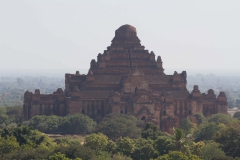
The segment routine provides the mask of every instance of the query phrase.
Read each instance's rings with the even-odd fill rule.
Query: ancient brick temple
[[[225,93],[221,91],[217,98],[212,89],[209,90],[207,94],[200,92],[196,84],[190,94],[186,87],[187,80],[187,75],[186,70],[180,73],[174,72],[173,75],[165,75],[162,64],[162,60],[160,56],[156,58],[154,52],[146,50],[141,44],[134,27],[129,25],[123,25],[115,31],[115,35],[110,46],[102,53],[98,53],[97,60],[93,59],[90,63],[90,68],[87,75],[82,74],[78,71],[74,74],[65,73],[65,90],[59,89],[51,95],[40,94],[40,90],[36,89],[34,93],[26,91],[24,95],[24,103],[23,108],[25,121],[36,115],[55,115],[64,116],[68,114],[81,113],[87,115],[98,122],[106,115],[110,113],[117,113],[133,115],[138,119],[152,122],[158,125],[161,130],[171,133],[173,128],[178,126],[182,119],[188,117],[193,120],[193,114],[198,113],[202,113],[206,116],[218,113],[223,113],[227,114],[227,99]]]

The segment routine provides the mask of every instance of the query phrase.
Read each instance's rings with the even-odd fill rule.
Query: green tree
[[[16,123],[18,124],[22,122],[23,118],[23,110],[22,106],[14,106],[10,107],[6,107],[6,116],[7,114],[10,120],[10,123]]]
[[[187,118],[186,118],[182,120],[180,124],[180,127],[179,128],[183,130],[185,133],[186,134],[192,133],[193,131],[194,124]]]
[[[233,116],[235,118],[239,120],[240,120],[240,112],[236,112]],[[239,108],[240,108],[240,107],[239,106]]]
[[[32,130],[28,127],[24,126],[19,126],[15,128],[4,128],[1,132],[1,136],[4,138],[6,138],[10,136],[14,136],[21,147],[22,146],[27,146],[36,148],[40,146],[44,148],[51,148],[55,146],[55,144],[48,136],[44,135],[40,132],[36,130]]]
[[[42,115],[38,115],[31,118],[28,124],[31,128],[37,129],[42,132],[49,133],[61,132],[66,133],[90,133],[94,130],[96,126],[96,122],[95,122],[90,118],[89,117],[82,114],[72,114],[74,115],[70,115],[63,117],[53,115],[49,116]]]
[[[198,155],[199,155],[201,150],[205,145],[206,144],[202,141],[198,141],[200,142],[195,142],[197,143],[193,142],[191,143],[190,148],[191,154]]]
[[[173,139],[171,137],[167,136],[159,136],[154,142],[154,147],[159,153],[159,155],[161,155],[169,153],[170,150],[174,150],[175,149],[175,145]]]
[[[183,131],[180,129],[176,128],[175,130],[174,128],[174,138],[173,138],[175,145],[175,150],[180,151],[189,156],[190,154],[191,156],[191,151],[190,149],[192,141],[191,142],[192,138],[192,135],[189,135],[185,136]]]
[[[221,147],[226,154],[226,155],[234,157],[240,157],[240,124],[239,122],[235,122],[227,125],[227,127],[220,130],[219,134],[217,134],[215,139],[216,141],[217,142],[221,144]]]
[[[142,138],[146,138],[145,139],[149,138],[153,140],[155,140],[160,134],[159,128],[155,125],[151,123],[147,123],[145,127],[142,131],[141,134]]]
[[[193,115],[197,120],[198,124],[199,125],[206,122],[207,120],[203,114],[201,113],[197,113]]]
[[[48,149],[44,148],[21,148],[17,150],[16,151],[9,154],[6,154],[1,157],[1,159],[5,159],[10,160],[14,159],[15,160],[15,159],[20,160],[24,160],[41,159],[48,159],[48,158],[51,153],[52,152]]]
[[[101,151],[101,153],[100,151],[97,157],[98,160],[111,160],[111,154],[105,151]]]
[[[201,159],[208,160],[212,160],[217,154],[220,157],[224,157],[225,155],[225,153],[219,148],[219,144],[218,144],[214,142],[208,142],[200,151],[199,156]]]
[[[235,101],[236,104],[236,107],[240,108],[240,99],[236,99],[236,103]],[[240,95],[237,96],[240,98]]]
[[[42,115],[39,115],[32,117],[29,122],[29,126],[35,129],[37,129],[43,132],[50,133],[54,132],[58,129],[61,118],[62,117],[59,117],[54,115],[48,116]]]
[[[118,154],[120,153],[116,154],[113,155],[111,160],[132,160],[132,158],[125,156],[127,155]]]
[[[6,107],[0,107],[0,115],[6,115]]]
[[[103,120],[101,121],[97,127],[97,131],[102,133],[106,135],[111,139],[113,139],[115,140],[120,137],[125,137],[136,138],[140,137],[141,132],[140,128],[137,127],[137,119],[133,116],[122,114],[110,114],[106,116],[105,116]]]
[[[97,153],[100,153],[101,151],[105,151],[107,150],[108,142],[109,144],[108,137],[101,133],[96,133],[98,134],[91,134],[85,137],[85,141],[84,146],[91,148],[91,149],[96,150]]]
[[[200,125],[196,131],[195,129],[194,136],[196,141],[209,140],[213,140],[214,135],[223,127],[220,125],[215,124],[217,123],[211,122],[211,123],[207,123],[203,124]]]
[[[19,145],[15,137],[13,136],[9,136],[11,137],[5,137],[7,138],[0,137],[0,155],[5,154],[7,154],[13,152],[20,147],[19,146]]]
[[[209,123],[213,122],[217,124],[223,123],[224,124],[228,124],[228,123],[236,121],[232,116],[224,114],[219,114],[221,113],[217,114],[213,114],[210,118],[209,116],[208,121]]]
[[[161,156],[154,160],[200,160],[200,158],[198,156],[194,155],[192,155],[188,156],[181,152],[177,151],[170,151],[169,154],[164,154],[166,155]]]
[[[83,160],[97,160],[96,153],[95,151],[87,147],[81,145],[71,144],[67,146],[63,146],[58,148],[54,150],[55,153],[59,152],[66,155],[66,157],[71,158],[69,159],[74,159],[81,158]]]
[[[64,137],[65,138],[57,138],[53,140],[58,146],[67,146],[71,144],[80,145],[81,145],[81,142],[78,140],[68,138]]]
[[[116,153],[117,148],[117,144],[113,141],[112,140],[108,140],[108,144],[106,148],[108,152],[112,154]]]
[[[175,145],[175,149],[179,151],[182,149],[184,140],[184,134],[182,130],[177,128],[175,128],[174,131],[174,137]]]
[[[59,129],[61,132],[74,133],[90,133],[94,130],[96,126],[96,122],[94,121],[90,118],[89,117],[82,114],[73,114],[75,115],[70,115],[63,117],[63,118],[60,122]]]
[[[123,153],[124,155],[131,156],[135,150],[135,144],[134,140],[127,137],[122,138],[121,136],[117,141],[117,151]]]
[[[6,107],[0,107],[0,124],[6,124],[7,126],[9,118],[6,114]]]
[[[136,148],[135,148],[134,152],[131,157],[135,160],[149,160],[151,158],[156,158],[158,154],[158,152],[154,149],[153,144],[153,140],[149,139],[146,139],[140,138],[135,140],[135,144]]]
[[[59,152],[55,153],[54,154],[49,156],[48,160],[70,160],[70,159],[66,157],[66,155]]]

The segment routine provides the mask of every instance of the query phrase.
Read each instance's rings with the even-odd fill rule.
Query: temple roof
[[[115,37],[113,38],[111,46],[120,46],[126,48],[131,48],[135,46],[141,46],[139,38],[137,36],[136,28],[130,25],[126,24],[127,25],[124,25],[118,28],[115,32]]]
[[[134,72],[134,68],[137,66],[139,67],[138,70],[145,75],[159,75],[164,74],[162,66],[162,61],[160,57],[158,57],[158,61],[156,61],[155,55],[153,52],[149,53],[149,51],[145,49],[145,47],[141,45],[140,40],[137,35],[136,28],[130,25],[126,24],[121,26],[115,31],[115,35],[112,41],[111,46],[107,47],[107,50],[104,50],[104,53],[97,56],[97,61],[92,60],[90,64],[90,68],[94,75],[128,75]]]
[[[119,31],[125,32],[127,31],[130,32],[128,31],[132,32],[136,32],[136,28],[130,25],[126,24],[127,25],[123,25],[116,30]]]

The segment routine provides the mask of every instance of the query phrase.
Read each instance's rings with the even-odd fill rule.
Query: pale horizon
[[[173,71],[182,72],[184,69],[190,76],[192,71],[202,71],[198,73],[203,74],[207,72],[215,74],[240,75],[240,29],[240,1],[235,0],[227,1],[222,0],[204,1],[192,1],[188,0],[178,1],[168,1],[164,0],[160,1],[134,1],[124,1],[119,2],[107,0],[101,1],[64,1],[44,0],[40,1],[22,0],[14,1],[0,1],[0,17],[1,21],[0,30],[0,70],[17,70],[19,71],[28,69],[35,70],[62,70],[74,73],[77,69],[82,73],[81,69],[85,70],[89,69],[91,59],[96,59],[98,54],[103,52],[111,43],[116,29],[125,24],[133,25],[137,30],[137,34],[146,49],[162,57],[164,70],[166,74],[173,74]]]

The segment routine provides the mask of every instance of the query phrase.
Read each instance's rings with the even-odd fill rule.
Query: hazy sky
[[[163,62],[163,66],[167,71],[171,69],[179,71],[193,69],[203,70],[224,69],[230,72],[236,70],[240,71],[240,0],[155,0],[100,0],[91,1],[89,0],[22,0],[0,0],[0,69],[69,69],[80,70],[89,68],[91,59],[96,59],[98,53],[102,53],[111,43],[116,29],[122,25],[127,24],[133,25],[137,29],[137,33],[143,45],[149,50],[162,57]]]

